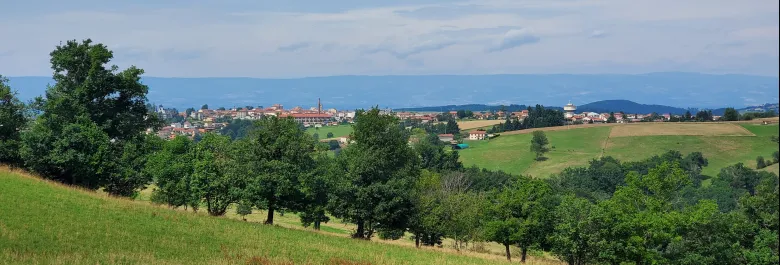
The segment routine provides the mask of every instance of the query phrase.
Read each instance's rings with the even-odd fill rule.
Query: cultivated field
[[[756,136],[743,127],[733,123],[638,123],[621,126],[616,126],[611,129],[610,137],[650,136],[657,135],[703,136]]]
[[[466,130],[479,128],[491,126],[503,122],[502,120],[471,120],[469,121],[457,121],[458,125],[461,130]]]
[[[344,229],[319,233],[237,220],[232,211],[230,217],[212,217],[202,213],[195,213],[155,206],[148,202],[114,198],[98,193],[71,188],[26,175],[0,168],[0,258],[0,264],[345,264],[508,264],[498,255],[468,253],[458,254],[437,249],[415,249],[402,239],[392,244],[362,241],[331,235],[343,233]],[[560,264],[550,260],[532,260],[531,264]],[[292,222],[295,216],[287,214],[279,223]],[[262,212],[248,216],[250,221],[255,221]]]
[[[678,150],[684,154],[697,151],[702,152],[709,161],[709,166],[704,169],[703,173],[711,176],[717,174],[721,168],[739,162],[751,167],[755,167],[755,157],[760,156],[769,157],[779,147],[768,139],[770,135],[778,135],[778,125],[738,124],[711,124],[728,128],[708,135],[656,135],[612,137],[614,129],[636,126],[653,126],[657,124],[639,125],[631,125],[610,126],[603,125],[587,126],[562,126],[546,132],[551,144],[552,150],[546,155],[549,159],[545,161],[534,161],[534,156],[529,150],[531,134],[527,132],[511,134],[503,133],[499,137],[489,141],[468,141],[470,148],[460,151],[461,160],[466,166],[474,165],[495,170],[502,170],[517,174],[526,174],[538,177],[547,177],[551,174],[559,172],[567,167],[586,165],[588,161],[604,156],[612,156],[624,161],[636,161],[671,150]],[[729,133],[741,132],[740,136],[723,136],[723,130]],[[673,123],[668,126],[688,126],[696,124]],[[676,131],[690,131],[690,129],[672,128]],[[735,129],[728,126],[740,126]]]

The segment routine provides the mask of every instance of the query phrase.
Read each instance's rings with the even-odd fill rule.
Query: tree
[[[413,147],[415,152],[420,156],[421,168],[427,169],[438,172],[444,171],[457,170],[462,168],[462,163],[458,161],[459,159],[459,155],[457,151],[452,151],[448,152],[444,150],[445,144],[441,142],[436,134],[427,134],[424,138],[417,142]]]
[[[240,215],[245,222],[246,220],[245,216],[251,214],[252,212],[252,207],[251,203],[242,200],[237,204],[236,209],[236,214]]]
[[[218,110],[222,111],[226,110],[225,107],[219,107]]]
[[[690,111],[691,110],[686,110],[686,111],[683,117],[684,117],[684,121],[689,121],[693,120],[693,117]]]
[[[331,220],[326,214],[326,210],[330,196],[330,192],[341,176],[343,176],[343,172],[334,159],[330,158],[325,153],[320,153],[316,159],[316,168],[310,173],[301,175],[300,185],[303,196],[302,208],[299,215],[304,228],[312,225],[315,230],[320,230],[321,223]]]
[[[409,133],[399,126],[395,117],[380,114],[378,107],[367,111],[357,111],[350,139],[356,141],[341,152],[337,158],[341,168],[345,168],[345,179],[334,187],[334,200],[330,200],[329,207],[334,216],[357,225],[353,238],[370,239],[376,230],[384,231],[401,230],[408,228],[409,217],[413,214],[412,200],[408,191],[413,189],[419,175],[418,158],[408,145]]]
[[[185,136],[178,136],[172,140],[164,142],[162,150],[150,154],[145,168],[144,173],[152,177],[157,187],[153,191],[151,199],[154,202],[167,204],[173,207],[191,206],[196,212],[201,198],[196,197],[193,189],[192,182],[193,168],[192,159],[194,144]]]
[[[50,54],[55,85],[47,88],[46,99],[40,101],[40,107],[43,112],[28,132],[24,134],[21,155],[31,170],[47,178],[91,189],[103,187],[113,195],[129,195],[144,185],[146,181],[134,179],[139,176],[132,168],[138,164],[121,162],[137,159],[129,156],[144,155],[139,152],[124,152],[133,145],[141,146],[144,130],[161,126],[158,117],[147,108],[147,87],[140,82],[143,71],[133,66],[119,73],[116,66],[105,67],[114,56],[103,44],[94,44],[88,39],[81,42],[73,40],[59,46]]]
[[[339,144],[338,140],[331,140],[328,142],[329,150],[335,150],[340,148],[340,144]]]
[[[193,108],[187,108],[185,111],[186,117],[184,118],[188,118],[191,117],[191,114],[196,112],[197,111]]]
[[[334,136],[333,132],[328,132],[326,136],[328,138],[333,138]]]
[[[21,130],[25,128],[27,121],[25,114],[25,105],[16,97],[16,93],[7,85],[8,79],[0,75],[0,163],[9,164],[15,166],[22,166],[22,161],[19,152],[21,144]]]
[[[550,225],[553,220],[549,214],[552,207],[552,189],[544,182],[540,180],[522,179],[510,187],[503,190],[495,200],[493,207],[489,211],[490,221],[486,226],[487,236],[489,240],[505,245],[507,259],[511,260],[509,245],[517,244],[521,251],[521,262],[525,262],[528,250],[535,246],[543,246],[546,242],[545,236],[553,229]]]
[[[232,147],[230,137],[218,135],[212,133],[208,133],[204,135],[202,140],[196,144],[192,150],[193,166],[193,174],[191,183],[192,187],[192,192],[196,198],[202,199],[206,204],[208,213],[213,216],[220,216],[225,214],[229,206],[234,203],[239,201],[244,193],[245,182],[243,178],[244,173],[241,169],[235,158],[244,154],[243,150]]]
[[[462,119],[466,117],[466,113],[465,110],[459,110],[456,112],[457,116],[458,119]]]
[[[541,160],[544,154],[550,150],[547,146],[549,143],[545,133],[542,131],[534,131],[532,140],[530,150],[536,154],[536,160]]]
[[[303,196],[300,189],[300,177],[310,173],[315,164],[312,156],[315,145],[313,138],[300,128],[297,122],[291,118],[279,118],[271,116],[259,120],[246,138],[239,145],[240,155],[238,160],[240,171],[247,176],[247,199],[259,209],[267,209],[266,224],[273,224],[275,210],[281,210],[295,212],[301,210],[300,200]]]
[[[614,112],[610,112],[609,116],[607,120],[607,123],[616,123],[617,121],[615,117]]]
[[[312,136],[315,141],[319,141],[319,133],[314,133]]]
[[[208,104],[203,104],[205,105],[202,105],[200,109],[204,110],[208,109]]]
[[[253,110],[254,108],[255,107],[251,106],[248,105],[244,108],[248,110]]]
[[[780,152],[776,151],[772,154],[773,159],[773,163],[778,163],[780,159]]]
[[[554,210],[555,221],[553,230],[549,237],[552,244],[552,253],[556,255],[559,259],[566,262],[571,265],[578,265],[591,264],[598,256],[599,250],[593,237],[597,234],[598,229],[597,224],[593,217],[598,208],[588,200],[569,195],[563,197],[562,201]]]
[[[723,120],[728,121],[735,121],[739,120],[739,113],[733,108],[726,108],[722,117]]]
[[[758,156],[756,159],[756,168],[759,169],[765,168],[767,166],[766,163],[765,158],[764,160],[763,156]]]

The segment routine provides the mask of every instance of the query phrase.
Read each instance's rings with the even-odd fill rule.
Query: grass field
[[[333,138],[348,136],[352,131],[351,125],[338,125],[336,126],[325,126],[318,128],[311,127],[306,130],[309,134],[313,135],[313,134],[317,133],[320,139],[324,139],[328,138],[327,136],[328,132],[333,132]]]
[[[456,254],[434,249],[415,249],[408,246],[355,240],[330,234],[344,233],[344,229],[319,233],[237,220],[235,216],[217,217],[154,206],[147,202],[113,198],[98,193],[71,188],[0,168],[0,260],[0,264],[504,264],[502,257],[494,255]],[[278,219],[281,223],[292,222],[294,214]],[[532,264],[557,264],[557,262],[532,260]],[[259,218],[259,214],[250,218]]]
[[[770,135],[778,135],[778,125],[738,124],[712,124],[717,127],[701,126],[697,124],[644,124],[639,125],[576,127],[561,127],[546,132],[551,144],[554,148],[546,155],[549,159],[545,161],[534,161],[533,155],[529,150],[531,133],[503,134],[499,137],[489,141],[469,141],[470,148],[460,151],[461,159],[465,165],[474,165],[495,170],[500,169],[511,173],[532,175],[538,177],[547,177],[551,174],[561,172],[565,167],[586,165],[591,159],[598,158],[603,155],[610,156],[626,161],[636,161],[671,150],[678,150],[684,154],[696,151],[702,152],[709,161],[709,166],[705,168],[703,174],[716,175],[721,168],[741,161],[751,167],[755,167],[755,158],[760,155],[767,158],[779,147],[768,140]],[[666,133],[670,131],[690,135],[652,135]],[[619,133],[620,137],[613,137],[615,130],[624,130],[631,129]]]

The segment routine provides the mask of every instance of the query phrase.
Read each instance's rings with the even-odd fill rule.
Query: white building
[[[566,119],[570,119],[571,118],[575,115],[576,108],[577,107],[570,102],[568,104],[564,106],[565,116]]]
[[[485,139],[487,134],[486,131],[480,131],[476,130],[478,131],[473,131],[469,132],[469,140],[481,140]]]

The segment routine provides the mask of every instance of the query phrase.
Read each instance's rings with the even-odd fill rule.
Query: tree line
[[[587,166],[568,168],[546,180],[463,166],[456,151],[449,151],[434,133],[427,132],[419,142],[408,145],[413,132],[394,116],[382,115],[377,108],[357,111],[350,140],[355,141],[333,156],[327,154],[327,145],[318,143],[291,118],[267,117],[253,122],[237,135],[206,134],[197,142],[181,136],[167,142],[144,131],[161,126],[157,115],[145,105],[148,88],[139,81],[143,70],[133,67],[120,71],[114,66],[107,66],[113,55],[105,46],[88,41],[69,41],[51,53],[56,84],[48,88],[45,96],[23,105],[3,80],[0,84],[0,162],[28,169],[50,179],[90,189],[101,189],[115,196],[131,196],[153,183],[152,201],[220,216],[233,208],[240,216],[264,209],[267,224],[273,224],[275,211],[296,212],[304,225],[318,228],[333,217],[356,225],[351,237],[362,239],[379,238],[398,239],[409,233],[418,246],[441,246],[444,238],[452,238],[456,249],[479,248],[479,242],[494,241],[504,246],[507,259],[512,259],[511,246],[519,248],[522,262],[530,252],[548,251],[569,264],[776,264],[778,257],[778,176],[772,173],[755,171],[739,163],[722,169],[716,177],[700,174],[709,161],[700,153],[683,154],[672,151],[640,161],[622,162],[608,156],[591,161]],[[551,124],[540,105],[538,115],[527,121],[530,127]]]

